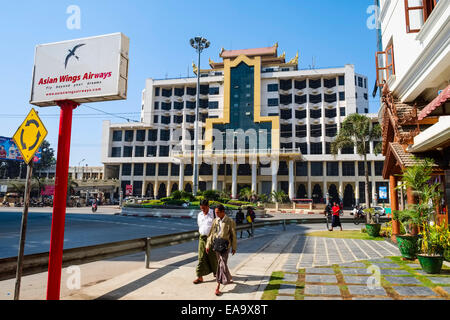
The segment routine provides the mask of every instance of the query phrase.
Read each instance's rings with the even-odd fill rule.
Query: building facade
[[[201,74],[199,114],[200,142],[200,167],[199,190],[226,190],[236,199],[241,188],[248,187],[260,194],[283,190],[292,199],[312,199],[316,202],[324,202],[327,197],[335,199],[342,198],[347,206],[364,201],[364,165],[354,148],[342,150],[336,158],[331,153],[330,146],[346,116],[356,112],[369,115],[375,124],[378,120],[377,115],[369,114],[368,89],[368,78],[355,72],[353,64],[337,68],[298,70],[298,55],[287,62],[284,53],[278,56],[278,44],[272,47],[240,50],[222,50],[220,54],[221,62],[209,61],[210,69],[200,70],[194,65],[194,72]],[[105,177],[120,179],[122,191],[125,195],[126,186],[132,185],[134,196],[157,197],[166,197],[176,190],[193,191],[193,161],[196,96],[196,78],[158,80],[148,79],[142,94],[141,123],[113,124],[109,121],[103,121],[103,137],[102,160],[105,166]],[[387,181],[381,177],[384,157],[373,153],[375,145],[370,145],[371,153],[368,157],[371,177],[370,198],[376,195],[380,187],[387,187]]]
[[[382,106],[379,113],[383,131],[383,153],[386,157],[383,173],[383,178],[390,179],[392,206],[393,210],[404,209],[406,204],[415,204],[417,201],[410,189],[400,193],[395,187],[399,184],[398,178],[404,169],[413,165],[422,158],[434,159],[433,180],[440,183],[444,191],[444,200],[438,212],[440,219],[448,220],[448,200],[450,196],[450,117],[450,68],[450,1],[426,0],[376,0],[380,7],[378,49],[376,54],[377,72],[378,77],[377,82],[382,100]]]

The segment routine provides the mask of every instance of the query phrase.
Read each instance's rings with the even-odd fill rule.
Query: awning
[[[450,98],[450,85],[444,89],[438,97],[437,97],[421,111],[418,117],[418,121],[422,120],[434,111],[434,110],[442,105],[447,102]]]

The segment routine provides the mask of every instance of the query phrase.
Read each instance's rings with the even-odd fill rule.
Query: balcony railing
[[[213,157],[234,156],[240,156],[273,155],[292,155],[301,156],[302,154],[300,148],[282,148],[277,150],[271,149],[253,149],[219,150],[199,150],[199,156],[204,157],[208,157],[215,156]],[[185,157],[194,157],[194,151],[189,151],[173,150],[169,153],[171,157],[176,157],[180,158]]]

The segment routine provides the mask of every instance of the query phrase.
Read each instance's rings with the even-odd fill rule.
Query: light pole
[[[194,140],[194,157],[193,174],[194,178],[193,187],[193,193],[195,197],[198,191],[199,179],[199,167],[198,158],[199,148],[198,144],[199,136],[199,115],[200,93],[200,61],[202,51],[210,46],[210,42],[206,39],[202,37],[196,37],[190,40],[190,45],[197,51],[198,55],[197,78],[196,103],[196,115],[195,119]]]

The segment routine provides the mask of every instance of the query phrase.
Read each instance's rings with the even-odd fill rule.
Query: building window
[[[147,164],[146,165],[146,176],[155,176],[156,171],[155,168],[156,170],[156,165],[153,163],[149,163]]]
[[[154,110],[159,110],[159,103],[160,102],[156,101],[154,103]]]
[[[350,147],[345,147],[341,149],[341,154],[354,154],[354,147],[352,146]]]
[[[200,88],[200,94],[205,95],[207,95],[209,92],[209,85],[201,85]]]
[[[274,107],[279,105],[279,100],[276,98],[272,98],[274,99],[268,99],[268,106],[270,107]]]
[[[111,157],[116,158],[121,157],[121,147],[112,147],[111,153]]]
[[[162,104],[161,102],[161,109],[166,111],[170,111],[171,109],[171,103],[167,103],[163,102]]]
[[[322,110],[320,109],[316,109],[318,110],[310,110],[310,118],[317,119],[321,118],[322,114]]]
[[[123,153],[123,157],[132,157],[132,155],[133,147],[126,147],[128,146],[124,147]]]
[[[169,155],[169,146],[161,146],[163,145],[159,146],[159,156],[162,157],[168,157]]]
[[[268,88],[267,91],[270,92],[278,92],[278,84],[268,84]]]
[[[308,176],[308,173],[307,162],[296,162],[296,176]]]
[[[219,89],[220,91],[219,87],[210,87],[209,90],[209,95],[218,95],[219,93]]]
[[[186,101],[186,108],[191,109],[195,109],[196,107],[196,102],[190,101]]]
[[[160,96],[160,88],[159,87],[155,87],[155,96]]]
[[[170,124],[170,116],[162,116],[161,119],[161,123],[164,124]]]
[[[439,0],[405,0],[405,9],[406,25],[406,29],[407,33],[416,33],[420,31],[423,25],[430,15],[433,10],[437,4]]]
[[[284,105],[288,105],[292,103],[292,95],[280,95],[280,103]]]
[[[364,88],[368,89],[367,88],[367,80],[368,79],[364,78]]]
[[[175,88],[174,91],[174,95],[180,97],[182,97],[184,94],[184,88]]]
[[[341,101],[345,101],[346,100],[345,96],[345,92],[339,92],[339,100]]]
[[[335,109],[326,109],[325,112],[325,117],[328,118],[335,118],[337,115],[337,110]]]
[[[295,114],[296,119],[305,119],[307,116],[306,110],[297,110],[296,109]]]
[[[113,141],[116,142],[121,142],[122,140],[122,131],[113,131]]]
[[[313,137],[321,137],[322,135],[322,125],[318,124],[320,125],[311,125],[310,128],[310,136]]]
[[[336,86],[336,78],[332,78],[334,79],[325,79],[324,82],[324,86],[327,88],[332,88]]]
[[[321,87],[321,79],[314,80],[310,79],[309,82],[309,87],[313,89],[316,89]]]
[[[326,134],[327,137],[335,137],[337,134],[337,125],[335,124],[329,124],[331,125],[326,124],[325,126]]]
[[[337,162],[327,162],[327,176],[339,176],[339,163]]]
[[[169,141],[170,137],[170,130],[160,130],[160,140],[163,141]]]
[[[342,175],[345,176],[355,176],[355,163],[353,162],[342,162]]]
[[[145,141],[145,130],[137,130],[136,135],[136,141],[140,141],[141,142]]]
[[[184,106],[184,103],[182,102],[174,102],[173,107],[173,109],[178,110],[182,110]]]
[[[359,161],[358,164],[358,175],[361,176],[365,176],[365,166],[363,161]],[[368,175],[371,176],[371,162],[367,162],[368,170]]]
[[[141,163],[137,163],[135,164],[134,165],[134,171],[133,175],[136,176],[143,176],[143,171],[144,165]]]
[[[285,176],[289,175],[289,169],[286,161],[280,161],[279,164],[279,168],[278,175],[281,176]]]
[[[367,100],[368,100],[368,94],[366,93],[364,93],[364,99]]]
[[[377,85],[381,87],[389,80],[389,78],[395,75],[395,70],[394,55],[393,44],[391,43],[386,49],[385,51],[377,52],[376,55],[376,59],[377,81]]]
[[[298,104],[303,104],[307,102],[307,96],[305,95],[300,96],[296,95],[295,98],[295,103]]]
[[[322,95],[320,94],[316,95],[309,95],[310,104],[311,103],[315,104],[317,103],[321,103],[322,101]]]
[[[171,97],[172,95],[172,88],[168,89],[162,89],[162,96],[167,97]]]
[[[155,146],[147,146],[147,157],[156,157],[157,153],[157,147]]]
[[[281,125],[280,128],[280,136],[283,138],[291,138],[292,136],[292,125],[288,124],[290,125]]]
[[[335,94],[325,94],[324,96],[325,102],[332,103],[336,102],[337,100],[337,95]]]
[[[295,89],[300,90],[302,90],[306,88],[306,80],[300,81],[295,80]]]
[[[375,161],[374,166],[375,164],[375,175],[378,176],[382,176],[384,166],[384,162],[382,161]]]
[[[126,130],[125,133],[125,141],[128,142],[132,142],[134,139],[134,131],[132,130]]]
[[[168,176],[168,163],[159,163],[158,170],[158,175],[161,176]]]
[[[339,76],[339,84],[340,86],[344,86],[345,84],[345,76]]]
[[[158,115],[154,115],[153,121],[156,125],[158,122]]]
[[[186,176],[192,176],[193,174],[193,168],[192,164],[186,164],[184,172],[185,177]]]
[[[308,153],[307,147],[307,143],[296,143],[296,148],[300,150],[303,155],[307,155]]]
[[[310,145],[311,151],[311,155],[318,155],[323,154],[322,149],[322,144],[321,142],[319,143],[311,143]]]
[[[122,176],[131,176],[131,164],[122,164]]]
[[[210,110],[219,109],[219,102],[217,101],[210,101],[208,107]]]
[[[307,126],[305,125],[296,125],[296,137],[299,138],[305,138],[307,135]]]
[[[340,110],[340,115],[341,117],[345,117],[346,116],[346,112],[345,107],[341,107]]]
[[[195,88],[189,87],[187,87],[186,90],[186,94],[191,96],[195,96],[196,94],[196,88],[194,87]]]
[[[151,141],[157,141],[157,130],[155,129],[149,129],[148,132],[148,140]]]
[[[325,153],[327,154],[331,154],[331,144],[330,142],[326,142],[326,149]]]
[[[311,176],[323,176],[323,163],[321,162],[310,162],[311,168]]]
[[[292,119],[292,111],[290,110],[282,110],[281,109],[280,114],[281,119],[286,120]]]
[[[136,146],[135,149],[135,157],[144,157],[145,149],[145,147],[143,146]]]
[[[367,108],[365,108],[365,113],[369,113],[369,109]]]
[[[363,78],[362,77],[358,77],[358,86],[362,88],[363,86]]]
[[[287,91],[291,89],[292,89],[292,80],[280,80],[280,89],[286,91]]]
[[[171,164],[171,176],[179,176],[180,169],[180,165],[178,164]]]

